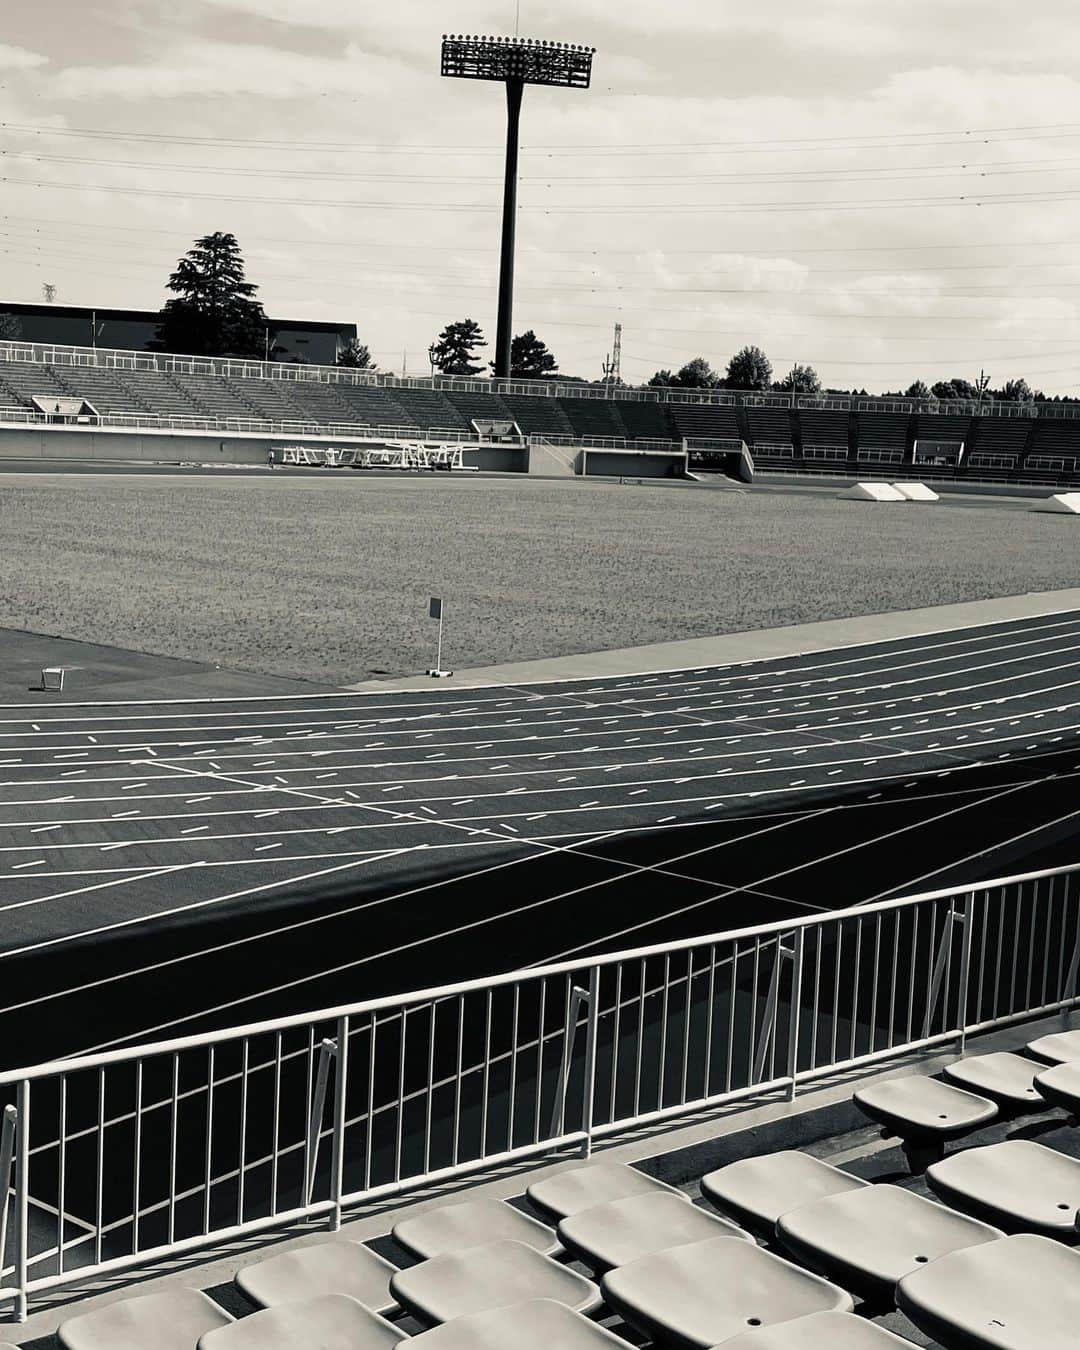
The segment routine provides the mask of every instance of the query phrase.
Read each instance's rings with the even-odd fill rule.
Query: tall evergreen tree
[[[210,356],[230,355],[263,357],[273,343],[274,336],[260,302],[253,298],[258,288],[246,280],[243,259],[236,238],[230,233],[216,232],[198,239],[170,277],[166,287],[176,295],[164,304],[157,334],[157,345],[165,351]]]
[[[344,345],[338,353],[336,362],[337,366],[370,371],[375,371],[376,365],[371,356],[369,347],[356,339],[352,339]]]
[[[544,342],[537,337],[532,329],[513,337],[511,344],[511,378],[522,379],[538,379],[554,375],[558,370],[558,365],[553,355]],[[491,362],[491,366],[494,374],[495,363]]]
[[[469,318],[446,325],[429,351],[433,366],[444,375],[471,375],[480,373],[482,367],[475,363],[477,349],[487,345],[480,325]]]

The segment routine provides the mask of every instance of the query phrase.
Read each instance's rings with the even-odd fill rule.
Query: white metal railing
[[[557,1148],[589,1150],[598,1137],[769,1091],[794,1096],[801,1083],[966,1037],[974,1032],[1076,1006],[1080,944],[1080,864],[495,977],[195,1036],[26,1068],[0,1075],[0,1091],[9,1098],[0,1139],[0,1190],[11,1174],[10,1223],[0,1233],[0,1298],[15,1300],[20,1318],[37,1292],[304,1218],[322,1217],[335,1229],[345,1208]]]
[[[1036,418],[1080,419],[1080,403],[1025,403],[988,400],[928,400],[823,394],[818,396],[770,390],[685,389],[673,387],[577,383],[555,379],[535,380],[484,378],[445,375],[405,376],[341,367],[262,361],[252,358],[220,358],[0,340],[0,361],[109,369],[264,379],[288,383],[314,383],[504,395],[724,406],[761,406],[836,409],[855,407],[857,411]]]

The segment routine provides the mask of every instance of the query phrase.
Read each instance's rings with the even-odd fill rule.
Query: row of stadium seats
[[[899,1350],[912,1344],[869,1319],[895,1308],[947,1350],[1074,1350],[1080,1342],[1080,1255],[1068,1248],[1080,1239],[1080,1159],[1026,1139],[1010,1139],[938,1158],[925,1177],[941,1204],[900,1185],[868,1181],[805,1152],[789,1151],[739,1159],[703,1176],[699,1188],[708,1210],[674,1187],[624,1163],[594,1161],[536,1181],[525,1190],[528,1207],[486,1198],[453,1202],[405,1217],[392,1228],[392,1242],[415,1263],[397,1266],[364,1244],[337,1238],[270,1256],[238,1271],[235,1286],[257,1311],[237,1321],[204,1293],[183,1289],[130,1299],[67,1320],[58,1332],[66,1350],[339,1350],[386,1350],[398,1344],[433,1350],[626,1350],[627,1341],[597,1322],[612,1315],[659,1347],[694,1350]],[[918,1076],[884,1081],[856,1092],[854,1100],[867,1115],[906,1139],[955,1138],[994,1119],[1062,1106],[1074,1116],[1080,1109],[1080,1031],[1034,1040],[1023,1055],[1000,1053],[963,1058],[945,1068],[946,1081]],[[406,1316],[422,1329],[412,1336],[400,1323]]]
[[[1023,475],[1032,481],[1060,481],[1080,473],[1080,421],[965,416],[831,410],[726,404],[664,403],[473,392],[311,380],[189,374],[178,369],[138,371],[0,360],[0,406],[29,406],[34,398],[84,397],[100,414],[306,422],[332,427],[363,426],[468,431],[474,421],[514,421],[526,435],[687,442],[703,452],[746,439],[760,467],[797,468],[827,469],[846,462],[848,445],[855,441],[859,463],[901,464],[913,439],[966,444],[967,452],[961,471],[1001,478]]]

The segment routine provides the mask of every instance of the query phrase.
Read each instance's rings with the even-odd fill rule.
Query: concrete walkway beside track
[[[1027,619],[1080,609],[1080,588],[1057,590],[773,628],[460,670],[445,682],[422,676],[363,681],[347,686],[354,691],[412,691],[444,683],[449,687],[481,687],[657,673],[796,656],[859,645],[901,640],[953,630]]]

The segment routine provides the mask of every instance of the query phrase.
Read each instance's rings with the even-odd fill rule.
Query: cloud
[[[0,70],[12,70],[19,71],[35,69],[48,63],[49,58],[42,54],[23,48],[0,43]]]
[[[401,90],[411,77],[398,63],[349,43],[336,55],[323,55],[275,47],[197,39],[173,44],[142,63],[72,66],[60,72],[51,83],[49,94],[60,100],[115,99],[130,102],[188,98],[233,99],[244,96],[286,100],[334,95],[357,95],[362,90],[369,98]]]

